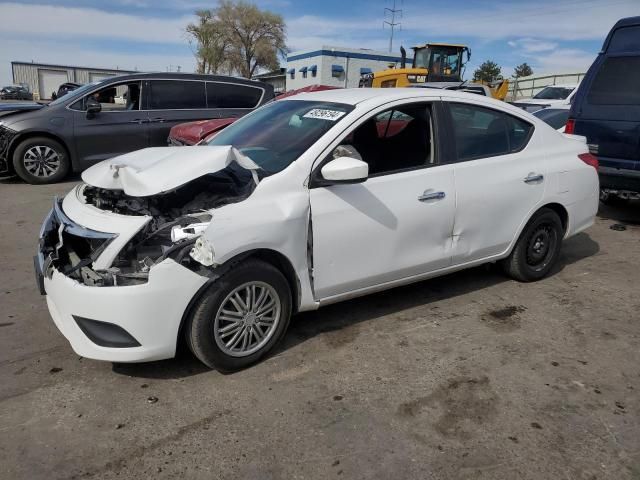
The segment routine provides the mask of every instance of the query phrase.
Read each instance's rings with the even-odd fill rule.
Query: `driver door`
[[[382,110],[368,117],[356,127],[342,136],[340,155],[347,151],[355,151],[369,166],[369,177],[363,183],[320,186],[310,189],[311,219],[313,242],[313,279],[316,298],[321,300],[451,266],[451,239],[455,210],[455,191],[452,165],[438,165],[437,121],[439,108],[434,108],[435,103],[419,102],[400,105]],[[333,157],[333,153],[317,166],[314,174]]]
[[[148,119],[147,112],[140,109],[141,89],[141,81],[133,81],[117,84],[112,84],[90,94],[69,107],[73,112],[73,121],[75,145],[77,157],[83,168],[112,157],[147,147],[149,146]],[[91,96],[101,104],[102,110],[93,116],[87,116],[86,109],[86,99]]]

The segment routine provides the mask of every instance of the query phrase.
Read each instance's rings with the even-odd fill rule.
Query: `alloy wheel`
[[[276,330],[280,319],[282,307],[280,298],[275,289],[268,284],[263,282],[256,281],[246,283],[234,289],[226,296],[217,312],[214,322],[214,336],[217,345],[225,354],[236,357],[248,356],[258,351],[268,343]]]
[[[44,145],[36,145],[25,151],[23,158],[23,163],[25,168],[28,173],[36,177],[49,177],[53,175],[59,170],[61,162],[59,154],[51,147]]]

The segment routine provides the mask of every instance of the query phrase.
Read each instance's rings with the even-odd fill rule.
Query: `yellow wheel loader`
[[[366,87],[380,88],[409,87],[440,88],[461,90],[493,97],[503,101],[507,95],[509,84],[508,80],[500,80],[496,82],[476,82],[470,83],[462,82],[463,66],[469,61],[471,53],[466,45],[437,43],[428,43],[424,45],[413,47],[414,54],[411,67],[406,67],[406,50],[401,46],[402,59],[400,68],[391,68],[377,72],[365,74],[361,77],[359,87]]]

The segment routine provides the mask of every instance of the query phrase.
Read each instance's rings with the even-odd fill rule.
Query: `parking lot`
[[[615,208],[602,206],[594,227],[565,243],[559,267],[551,277],[532,285],[507,280],[495,268],[483,267],[343,303],[298,316],[276,354],[250,369],[226,376],[204,368],[186,351],[178,359],[149,364],[115,365],[78,358],[55,327],[33,282],[32,259],[39,225],[54,195],[66,192],[74,182],[36,187],[9,179],[0,184],[1,259],[0,370],[0,477],[8,479],[99,478],[344,478],[619,479],[640,477],[640,337],[637,259],[640,255],[640,203]]]

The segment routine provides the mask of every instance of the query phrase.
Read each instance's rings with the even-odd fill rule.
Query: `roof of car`
[[[353,88],[349,89],[340,89],[309,92],[301,93],[291,98],[291,100],[308,100],[334,102],[355,105],[373,99],[380,101],[382,103],[399,99],[421,97],[438,97],[442,95],[444,91],[440,89],[419,89],[397,88]]]
[[[133,73],[104,78],[104,82],[142,79],[167,79],[198,80],[218,81],[238,83],[242,83],[252,85],[259,85],[266,88],[268,84],[256,80],[252,80],[241,77],[218,75],[170,72],[141,72],[139,73]]]
[[[357,105],[363,103],[373,103],[382,104],[397,100],[421,98],[433,98],[444,97],[465,100],[472,100],[493,105],[499,105],[507,108],[511,106],[500,101],[473,93],[435,88],[352,88],[350,89],[342,89],[330,90],[302,93],[281,101],[292,100],[309,100],[342,103],[352,105]]]

